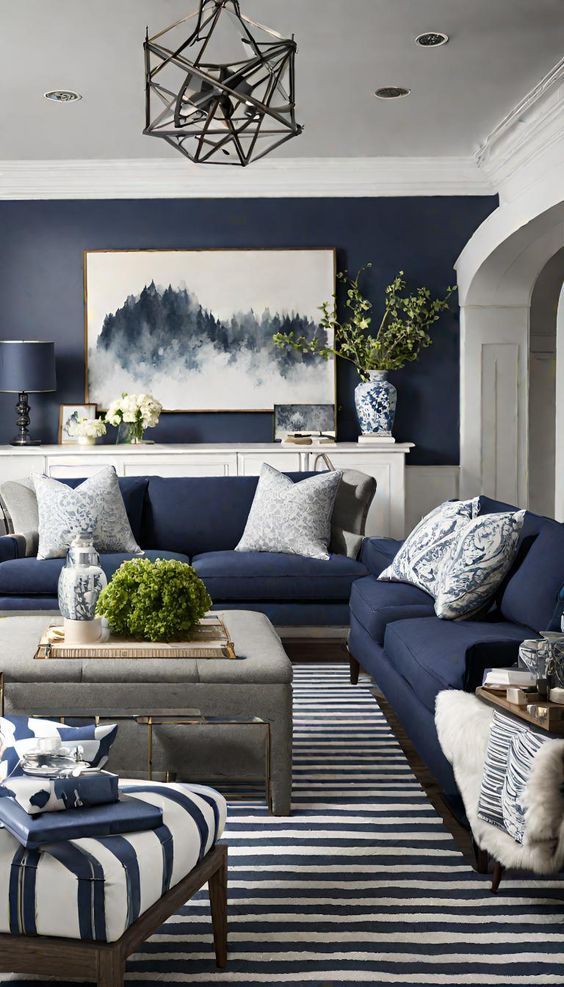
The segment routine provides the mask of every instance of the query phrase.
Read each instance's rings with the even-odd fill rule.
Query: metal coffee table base
[[[265,800],[270,813],[272,811],[271,758],[271,728],[269,722],[258,717],[221,717],[203,716],[198,709],[153,710],[149,713],[119,710],[105,710],[103,716],[94,711],[83,708],[79,710],[66,709],[64,713],[55,712],[51,709],[39,710],[35,708],[30,717],[56,719],[62,724],[71,720],[88,720],[98,725],[103,722],[110,721],[128,720],[146,728],[147,734],[147,755],[146,766],[147,780],[153,780],[154,765],[153,761],[154,743],[154,729],[161,725],[206,728],[216,728],[238,726],[263,728],[265,735]],[[230,801],[249,800],[244,795],[229,795]],[[172,781],[176,777],[176,773],[166,770],[166,781]]]

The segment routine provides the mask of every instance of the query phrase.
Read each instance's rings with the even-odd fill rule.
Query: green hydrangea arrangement
[[[144,558],[137,558],[123,563],[100,595],[95,613],[106,618],[114,634],[152,641],[169,641],[185,639],[191,629],[210,608],[212,601],[203,582],[191,565],[175,560],[158,559],[154,562]]]

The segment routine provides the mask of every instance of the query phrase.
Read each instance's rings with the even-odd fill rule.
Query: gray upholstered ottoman
[[[53,612],[37,615],[11,615],[0,618],[0,670],[4,677],[4,701],[6,714],[62,714],[66,711],[94,710],[103,718],[106,712],[117,709],[134,714],[153,713],[157,710],[198,708],[205,716],[246,719],[257,717],[269,722],[272,811],[278,815],[289,814],[291,802],[292,719],[292,666],[272,625],[264,615],[250,611],[224,611],[223,615],[235,645],[238,659],[63,659],[35,660],[33,656],[45,624],[54,619]],[[219,727],[170,724],[154,727],[153,763],[155,772],[173,771],[179,780],[215,782],[258,781],[264,779],[267,731],[236,723]],[[144,776],[147,762],[147,729],[130,719],[121,720],[109,767],[127,776]]]

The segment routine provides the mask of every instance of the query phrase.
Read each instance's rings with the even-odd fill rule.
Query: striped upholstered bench
[[[226,964],[227,930],[226,919],[227,847],[217,843],[224,829],[226,814],[225,800],[219,793],[206,786],[123,780],[120,789],[163,809],[163,824],[157,830],[98,838],[81,838],[32,850],[24,848],[6,829],[0,829],[0,972],[52,975],[61,980],[81,978],[97,981],[99,987],[122,987],[126,959],[207,881],[209,887],[217,966]]]

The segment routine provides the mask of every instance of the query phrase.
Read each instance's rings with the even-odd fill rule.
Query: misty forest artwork
[[[319,306],[334,293],[334,251],[317,250],[93,251],[85,254],[87,378],[87,399],[104,408],[123,392],[150,392],[170,411],[271,410],[275,404],[334,403],[334,363],[313,355],[278,349],[271,340],[274,333],[281,331],[332,342],[319,324]]]

